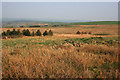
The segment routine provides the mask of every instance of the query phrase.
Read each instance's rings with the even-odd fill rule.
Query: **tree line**
[[[19,30],[16,31],[14,28],[12,31],[8,30],[6,32],[4,31],[2,32],[2,36],[23,36],[21,35],[28,36],[43,36],[41,35],[45,36],[49,35],[47,36],[53,36],[53,34],[52,30],[49,30],[48,33],[46,29],[45,32],[43,34],[39,31],[41,30],[37,30],[35,33],[33,30],[32,34],[29,30],[29,29],[24,30],[26,29],[22,30],[22,32]]]

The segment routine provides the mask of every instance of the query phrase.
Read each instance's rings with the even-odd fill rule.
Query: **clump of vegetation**
[[[18,37],[22,35],[23,34],[19,31],[21,30],[17,30],[17,32],[14,28],[12,31],[8,30],[7,31],[2,33],[2,36],[5,37],[5,36],[12,37]]]
[[[40,30],[37,30],[36,35],[37,36],[41,36],[41,34]]]
[[[83,32],[77,31],[76,34],[91,34],[91,32]]]
[[[14,28],[13,31],[10,33],[13,35],[17,35],[17,32]]]
[[[43,36],[49,35],[48,34],[47,29],[43,34]]]
[[[78,30],[76,34],[80,34],[80,32]]]
[[[87,32],[82,32],[82,34],[87,34]]]
[[[23,29],[21,33],[20,30],[17,30],[17,32],[14,28],[12,31],[8,30],[5,32],[6,31],[2,32],[2,37],[8,37],[8,38],[11,37],[9,38],[21,37],[22,35],[27,36],[36,36],[34,35],[39,36],[41,36],[43,34],[39,31],[41,30],[37,30],[36,34],[35,32],[34,34],[34,30],[31,34],[28,28],[26,31],[24,28],[24,31]],[[48,30],[50,31],[48,33],[47,30],[43,33],[44,36],[49,35],[49,36],[53,36],[53,34],[52,30]],[[3,39],[4,39],[5,38],[3,38]]]
[[[49,30],[48,34],[49,36],[53,36],[53,34],[52,30]]]
[[[6,32],[4,32],[3,31],[2,36],[7,36]]]
[[[17,30],[16,35],[21,35],[23,34],[19,31],[21,30]]]
[[[23,35],[27,36],[31,36],[31,34],[29,30],[28,29],[23,31]]]
[[[8,29],[6,33],[8,37],[10,34],[11,36],[11,31],[9,30]]]
[[[35,36],[34,30],[32,33],[32,36]]]
[[[88,34],[91,34],[91,32],[88,32]]]

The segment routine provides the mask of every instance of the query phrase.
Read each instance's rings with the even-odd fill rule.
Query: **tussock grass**
[[[100,38],[85,38],[79,39],[81,38],[69,39],[57,39],[53,37],[43,37],[45,38],[23,39],[19,39],[3,40],[2,55],[2,74],[3,78],[110,78],[117,77],[118,75],[118,58],[117,58],[119,54],[118,48],[116,45],[118,44],[117,40],[112,39]],[[102,42],[106,41],[107,40],[115,42],[113,45],[107,43],[107,46],[106,44],[102,44]],[[78,47],[73,45],[73,43],[78,43],[82,46]],[[95,42],[93,41],[100,41],[100,44]]]

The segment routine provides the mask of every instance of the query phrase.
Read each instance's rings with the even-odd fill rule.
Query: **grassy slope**
[[[28,25],[37,24],[41,24],[39,23],[43,24],[56,25],[70,25],[68,26],[73,25],[107,25],[120,24],[120,22],[116,21],[101,21],[87,22],[78,22],[72,23],[58,22],[43,22],[35,21],[37,22],[32,21],[34,22],[11,22],[10,25],[6,25],[6,27],[9,26],[7,27],[19,24],[30,24]]]
[[[68,24],[70,25],[107,25],[118,24],[118,21],[97,21],[93,22],[83,22],[73,23]]]
[[[52,24],[56,24],[61,25],[59,24],[68,25],[106,25],[119,24],[120,22],[116,21],[94,21],[92,22],[77,22],[71,23],[59,22],[41,22],[44,23]]]

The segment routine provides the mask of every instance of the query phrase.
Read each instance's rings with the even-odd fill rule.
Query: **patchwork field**
[[[53,36],[25,36],[18,38],[16,38],[2,39],[2,74],[3,78],[117,78],[120,74],[119,70],[118,69],[119,67],[118,56],[120,56],[118,47],[120,43],[118,39],[118,25],[73,25],[69,27],[55,27],[35,28],[15,28],[16,30],[18,29],[21,31],[25,29],[29,29],[31,31],[29,32],[40,30],[42,34],[45,30],[50,30],[50,28],[53,32]],[[91,34],[76,34],[77,31],[84,32],[91,32]],[[2,31],[13,30],[13,28],[2,28]]]

